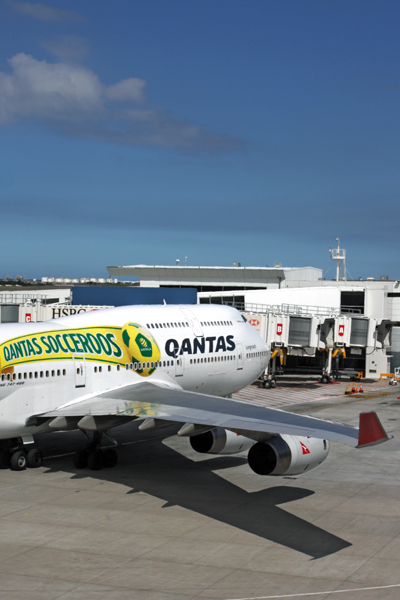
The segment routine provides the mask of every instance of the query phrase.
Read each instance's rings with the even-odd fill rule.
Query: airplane
[[[390,440],[375,412],[361,414],[359,429],[306,416],[235,400],[231,395],[253,382],[264,372],[270,358],[270,348],[236,308],[218,305],[177,305],[139,306],[135,305],[95,311],[37,323],[1,324],[0,332],[0,467],[15,470],[39,467],[43,459],[40,450],[34,446],[34,435],[47,432],[81,430],[89,440],[86,447],[77,450],[74,456],[75,467],[95,470],[116,465],[118,456],[113,447],[102,450],[101,445],[105,438],[118,445],[110,433],[110,429],[134,420],[140,420],[139,430],[159,429],[179,423],[178,435],[187,436],[193,449],[199,453],[232,454],[248,450],[248,464],[259,475],[297,475],[313,469],[325,460],[329,451],[329,441],[336,441],[358,448]]]

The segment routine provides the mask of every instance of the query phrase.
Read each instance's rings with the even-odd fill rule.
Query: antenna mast
[[[340,248],[340,237],[336,238],[338,245],[337,249],[333,248],[329,248],[329,252],[331,253],[331,258],[337,261],[336,281],[347,281],[346,262],[345,264],[346,256],[346,250]]]

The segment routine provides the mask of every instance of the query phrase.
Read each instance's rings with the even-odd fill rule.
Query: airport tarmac
[[[265,599],[280,598],[361,600],[400,599],[400,387],[378,382],[365,388],[364,395],[344,396],[340,386],[320,386],[310,402],[308,391],[283,408],[356,426],[359,412],[376,409],[387,431],[395,437],[389,443],[359,450],[333,443],[327,461],[314,471],[297,477],[269,478],[255,475],[247,465],[246,455],[214,456],[197,455],[186,440],[173,435],[173,428],[156,432],[139,432],[135,423],[113,430],[120,444],[118,467],[96,471],[74,469],[70,453],[85,443],[83,434],[74,432],[38,436],[37,444],[46,456],[42,468],[20,472],[0,471],[0,600],[114,600]],[[244,391],[261,403],[277,405],[276,391],[251,386]]]

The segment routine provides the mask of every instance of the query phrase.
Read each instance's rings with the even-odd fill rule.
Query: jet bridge
[[[362,373],[367,377],[379,378],[380,372],[388,372],[388,357],[385,350],[391,346],[391,328],[397,324],[385,319],[369,319],[360,315],[354,316],[338,314],[327,308],[325,316],[319,307],[319,314],[305,314],[304,310],[288,310],[286,305],[279,313],[278,306],[264,313],[248,312],[243,313],[250,324],[255,327],[271,347],[271,362],[265,374],[265,380],[267,387],[274,386],[276,375],[283,372],[288,356],[307,357],[316,357],[319,364],[322,356],[321,382],[328,383],[332,378],[343,375],[358,376]]]

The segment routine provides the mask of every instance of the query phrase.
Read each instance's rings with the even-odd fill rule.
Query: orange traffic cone
[[[358,387],[356,383],[355,389],[355,393],[358,393]]]
[[[354,394],[355,392],[355,385],[353,382],[352,389],[351,393]]]
[[[360,383],[359,393],[363,393],[362,383],[361,385]]]

